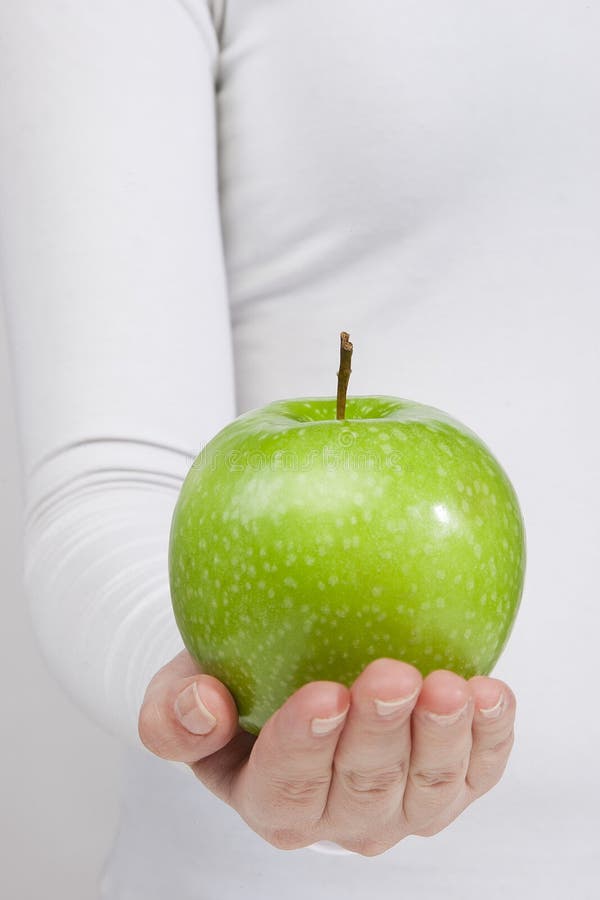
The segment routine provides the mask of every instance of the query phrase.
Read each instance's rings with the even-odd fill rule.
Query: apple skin
[[[287,697],[308,681],[331,680],[350,685],[370,661],[380,657],[398,658],[417,667],[424,676],[433,669],[450,669],[466,678],[490,672],[508,639],[522,596],[526,559],[524,522],[513,486],[488,448],[470,429],[440,410],[394,396],[348,397],[345,420],[335,420],[335,398],[304,398],[277,401],[243,414],[218,433],[202,450],[185,478],[173,513],[169,544],[169,574],[173,611],[186,648],[206,673],[214,675],[228,687],[237,702],[241,726],[255,735]]]

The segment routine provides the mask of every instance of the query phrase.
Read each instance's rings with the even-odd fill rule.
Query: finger
[[[203,673],[185,649],[159,670],[148,685],[139,715],[138,730],[141,741],[150,751],[162,758],[189,764],[214,752],[228,743],[239,730],[237,707],[233,698],[225,686],[214,677]]]
[[[391,658],[380,658],[369,664],[352,685],[350,711],[335,752],[331,787],[324,816],[327,828],[344,829],[347,836],[343,846],[366,855],[387,849],[403,837],[397,830],[411,753],[411,713],[416,703],[423,681],[420,671],[408,664]],[[372,846],[372,834],[378,835],[378,846]],[[390,822],[389,834],[385,837],[385,825]]]
[[[426,676],[412,719],[412,746],[409,774],[404,797],[404,816],[414,832],[442,814],[464,790],[465,780],[471,747],[471,725],[473,713],[473,701],[466,681],[455,673],[444,670],[437,670]]]
[[[493,787],[500,779],[504,771],[514,739],[514,716],[516,700],[510,688],[502,682],[483,676],[475,676],[467,682],[473,698],[474,712],[472,724],[472,745],[469,764],[465,780],[464,793],[457,796],[452,804],[426,826],[413,832],[422,836],[436,835],[461,814],[474,800]]]
[[[503,681],[483,676],[475,676],[469,680],[468,684],[474,700],[474,714],[472,726],[472,746],[466,781],[473,798],[479,797],[493,787],[500,779],[505,769],[514,741],[514,725],[516,706],[516,699],[510,688]]]
[[[316,833],[326,804],[331,778],[333,755],[350,704],[350,691],[343,685],[335,682],[319,681],[309,683],[297,690],[265,723],[252,749],[249,759],[233,783],[231,802],[249,825],[267,841],[282,849],[294,849],[314,842],[320,838]]]

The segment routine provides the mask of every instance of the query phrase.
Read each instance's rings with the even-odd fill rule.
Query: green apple
[[[276,401],[238,417],[205,446],[187,474],[174,510],[169,543],[169,576],[174,615],[186,647],[203,669],[225,683],[237,702],[242,727],[255,734],[274,711],[300,686],[313,680],[334,680],[350,686],[370,660],[391,656],[416,666],[423,675],[442,667],[466,677],[490,672],[508,639],[521,598],[525,568],[525,531],[517,497],[508,477],[485,444],[471,430],[439,409],[391,396],[348,397],[344,419],[336,418],[336,398],[305,398]]]

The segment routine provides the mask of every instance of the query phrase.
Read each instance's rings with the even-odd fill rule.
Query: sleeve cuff
[[[311,850],[329,855],[358,855],[355,852],[342,847],[334,842],[323,840],[307,846],[305,849]]]

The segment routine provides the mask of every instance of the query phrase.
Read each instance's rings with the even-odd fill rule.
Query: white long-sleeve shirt
[[[39,645],[55,678],[90,717],[124,741],[122,824],[105,871],[102,896],[108,900],[258,897],[451,897],[562,896],[575,891],[593,849],[582,798],[577,847],[554,823],[575,785],[587,799],[599,727],[582,714],[596,705],[589,635],[598,624],[596,576],[600,490],[597,417],[600,272],[600,125],[599,7],[577,0],[519,2],[300,0],[4,0],[0,8],[0,273],[10,344],[23,473],[24,584]],[[527,589],[511,642],[494,674],[509,681],[519,700],[517,743],[504,782],[434,840],[410,838],[377,859],[275,850],[190,776],[145,751],[136,732],[139,708],[150,677],[183,647],[171,610],[167,569],[168,527],[181,482],[203,444],[238,413],[280,397],[334,394],[337,334],[344,327],[355,341],[351,394],[390,393],[442,407],[477,431],[503,463],[521,499],[528,535]]]

